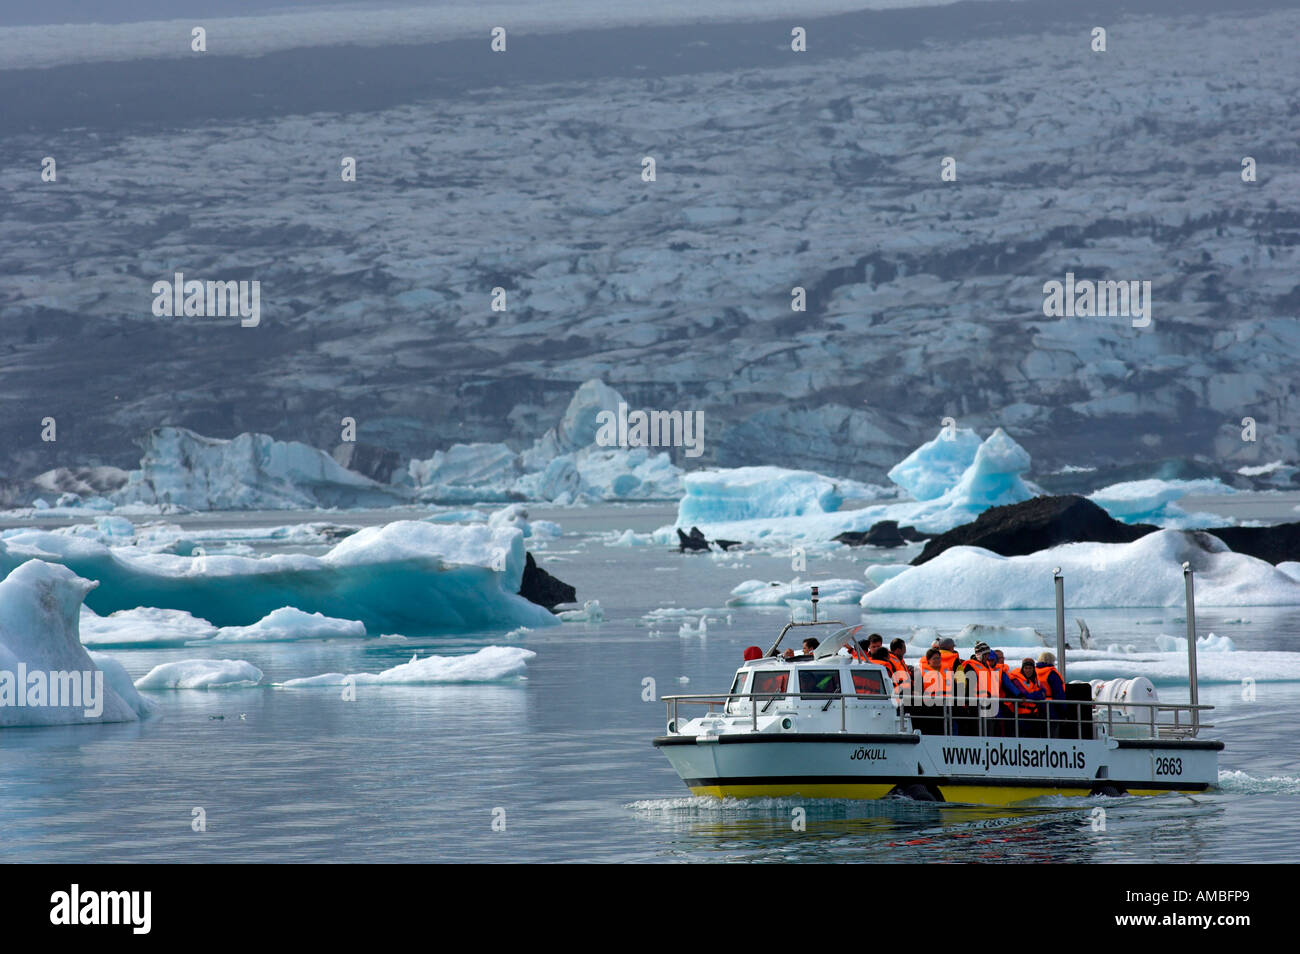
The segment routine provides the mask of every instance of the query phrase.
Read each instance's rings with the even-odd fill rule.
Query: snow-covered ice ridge
[[[416,457],[466,439],[530,441],[556,419],[578,383],[600,376],[640,407],[703,407],[711,462],[732,467],[801,455],[815,470],[875,481],[950,413],[982,433],[1004,425],[1045,468],[1203,454],[1235,466],[1298,460],[1296,273],[1293,197],[1300,189],[1290,109],[1300,91],[1293,60],[1300,11],[1270,13],[1113,20],[1108,53],[1091,54],[1086,30],[968,40],[829,59],[811,52],[779,68],[530,86],[368,112],[225,121],[165,132],[6,134],[0,262],[5,282],[9,389],[44,395],[42,414],[88,423],[76,446],[50,445],[47,452],[134,466],[121,435],[145,433],[168,413],[194,425],[225,419],[236,392],[247,429],[327,447],[337,442],[340,394],[369,441]],[[214,364],[183,321],[164,326],[149,313],[149,283],[179,263],[196,275],[254,267],[267,292],[256,349]],[[1153,280],[1153,325],[1042,317],[1042,283],[1068,272]],[[0,420],[8,475],[46,469],[14,455],[31,444],[28,421]],[[56,210],[17,156],[76,156],[61,166]],[[339,141],[367,142],[358,183],[338,183]],[[1261,442],[1243,443],[1232,426],[1247,413],[1261,421]],[[1259,183],[1241,182],[1239,159],[1252,151],[1261,162]],[[509,286],[509,312],[489,311],[490,288]],[[955,152],[959,181],[940,183],[939,160]],[[790,288],[808,288],[809,312],[790,313]],[[640,182],[640,158],[658,156],[658,182]],[[83,333],[102,364],[85,375]],[[48,242],[54,220],[76,243]]]

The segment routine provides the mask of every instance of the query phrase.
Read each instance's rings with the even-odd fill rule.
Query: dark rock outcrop
[[[385,484],[389,483],[394,472],[401,463],[402,456],[396,451],[364,443],[344,442],[335,447],[332,456],[342,466],[378,482]]]
[[[1300,561],[1300,523],[1294,522],[1266,527],[1234,527],[1208,528],[1207,532],[1222,540],[1233,551],[1250,555],[1274,564],[1289,561]]]
[[[875,523],[868,531],[847,531],[836,536],[834,540],[852,546],[861,546],[866,545],[890,548],[902,546],[909,542],[918,542],[929,539],[935,535],[921,532],[910,526],[900,527],[896,521],[886,520]]]
[[[679,552],[696,551],[707,551],[710,547],[710,543],[716,544],[724,551],[738,545],[739,541],[724,540],[720,539],[709,542],[698,527],[692,527],[688,535],[680,529],[676,530],[679,540]]]
[[[557,604],[574,602],[576,598],[576,591],[574,587],[560,580],[538,566],[531,552],[526,552],[526,561],[521,583],[519,594],[529,601],[552,610]]]
[[[1129,525],[1116,520],[1098,505],[1080,495],[1038,497],[1020,503],[990,508],[971,523],[960,526],[928,541],[922,552],[912,561],[912,565],[919,565],[932,559],[950,547],[964,545],[981,547],[1005,556],[1024,555],[1066,543],[1081,542],[1124,543],[1133,541],[1159,528],[1149,525]]]

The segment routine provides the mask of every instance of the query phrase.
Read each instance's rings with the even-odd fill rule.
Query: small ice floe
[[[604,612],[598,600],[586,600],[581,609],[565,610],[557,614],[560,619],[566,622],[580,622],[597,623],[602,622],[605,618]]]
[[[703,637],[707,636],[707,617],[700,616],[696,625],[692,626],[690,620],[683,622],[679,630],[679,636],[684,637]]]
[[[255,686],[263,679],[263,671],[244,660],[214,659],[196,659],[160,664],[135,682],[136,689],[147,690],[210,689]]]
[[[311,677],[291,679],[279,684],[279,688],[297,689],[354,685],[375,686],[398,685],[425,685],[490,682],[524,675],[527,661],[536,657],[536,652],[518,647],[494,646],[485,647],[473,653],[459,656],[429,656],[421,660],[416,655],[408,662],[377,673],[328,673]]]

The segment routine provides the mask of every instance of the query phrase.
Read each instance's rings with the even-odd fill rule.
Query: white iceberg
[[[1185,689],[1188,681],[1188,658],[1185,650],[1180,652],[1102,652],[1094,651],[1071,653],[1067,656],[1067,674],[1070,679],[1087,681],[1144,676],[1157,685],[1170,685]],[[1207,652],[1198,656],[1197,671],[1199,684],[1242,684],[1243,679],[1251,679],[1257,683],[1274,682],[1300,682],[1300,653],[1279,651]]]
[[[65,564],[81,576],[101,581],[90,603],[99,614],[146,606],[181,610],[220,626],[246,626],[285,606],[364,624],[368,632],[435,633],[559,625],[551,613],[518,595],[525,559],[522,533],[516,528],[433,524],[420,521],[400,521],[364,529],[346,538],[322,556],[279,554],[261,557],[229,556],[182,557],[170,554],[141,553],[46,531],[27,531],[0,540],[0,573],[32,558]]]
[[[86,646],[139,648],[177,646],[214,637],[219,630],[212,623],[181,610],[147,607],[119,610],[107,616],[101,616],[83,604],[80,617],[80,633],[82,644]]]
[[[261,642],[345,638],[364,638],[367,634],[365,625],[359,621],[329,617],[321,613],[307,613],[290,605],[275,610],[256,623],[240,627],[221,627],[212,639],[216,642],[255,641]]]
[[[299,509],[339,506],[388,506],[401,500],[393,490],[339,465],[330,455],[303,443],[278,441],[266,434],[243,433],[231,440],[209,438],[183,428],[165,427],[154,429],[148,436],[139,470],[130,472],[126,485],[111,497],[118,504],[164,505],[194,510]]]
[[[605,617],[603,609],[598,600],[587,600],[581,609],[565,610],[557,614],[560,620],[567,622],[579,622],[598,623],[604,621]]]
[[[679,503],[677,526],[686,528],[690,526],[833,513],[844,503],[839,487],[833,479],[812,472],[775,467],[755,466],[688,473],[684,478],[685,495]]]
[[[682,493],[682,470],[673,464],[667,452],[653,452],[647,447],[605,447],[597,445],[598,416],[603,410],[616,413],[623,397],[599,379],[584,381],[571,399],[559,423],[535,441],[531,447],[517,453],[502,443],[456,444],[426,460],[411,460],[402,479],[421,500],[447,502],[531,500],[573,503],[585,498],[596,500],[657,500],[677,498]]]
[[[83,598],[97,585],[64,567],[32,559],[12,569],[0,583],[0,727],[135,721],[149,714],[153,706],[138,695],[121,666],[101,654],[88,654],[79,639],[79,614]]]
[[[1233,552],[1214,536],[1162,529],[1127,544],[1073,543],[1022,556],[1005,557],[977,547],[955,547],[870,591],[861,600],[863,607],[886,610],[1046,609],[1055,607],[1052,568],[1062,567],[1068,607],[1147,607],[1182,606],[1184,599],[1183,561],[1190,561],[1196,574],[1196,602],[1203,606],[1300,605],[1300,582],[1261,559]]]
[[[534,659],[537,653],[523,648],[505,646],[488,646],[471,654],[459,656],[431,656],[421,659],[414,657],[408,662],[377,673],[359,673],[353,674],[329,673],[311,677],[291,679],[278,685],[282,688],[336,687],[349,684],[373,686],[386,685],[422,685],[490,682],[524,674],[528,660]]]
[[[246,661],[223,659],[193,659],[161,664],[135,682],[135,688],[142,690],[205,689],[246,687],[257,685],[263,678],[262,671]]]
[[[1197,653],[1210,652],[1232,652],[1236,651],[1235,645],[1232,639],[1226,636],[1219,636],[1211,633],[1206,636],[1197,638]],[[1175,652],[1185,654],[1188,650],[1187,637],[1173,636],[1161,634],[1155,637],[1157,648],[1163,652]]]
[[[818,586],[820,603],[832,605],[849,605],[858,603],[868,588],[863,581],[847,579],[828,579],[819,581],[776,583],[759,580],[748,580],[736,586],[727,602],[727,606],[785,606],[793,602],[806,604],[811,607],[811,586]]]

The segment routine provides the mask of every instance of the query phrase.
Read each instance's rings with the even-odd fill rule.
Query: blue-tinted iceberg
[[[1176,502],[1186,495],[1210,495],[1235,493],[1234,489],[1215,479],[1180,480],[1151,479],[1123,482],[1108,486],[1089,495],[1089,499],[1103,508],[1113,517],[1127,524],[1147,523],[1166,528],[1188,528],[1224,525],[1230,521],[1212,514],[1187,513]]]
[[[79,639],[79,615],[83,598],[97,586],[94,581],[80,577],[69,568],[32,559],[8,570],[0,586],[0,727],[136,721],[149,713],[153,707],[138,695],[122,667],[103,655],[87,653]]]
[[[858,603],[868,588],[863,581],[844,579],[828,579],[819,581],[778,583],[759,580],[746,581],[734,587],[727,606],[783,606],[794,602],[811,607],[811,586],[818,586],[821,603],[829,605]]]
[[[915,500],[922,501],[938,498],[955,486],[973,462],[981,445],[980,439],[974,430],[966,428],[954,428],[950,431],[942,429],[938,436],[917,448],[888,472],[888,477]]]
[[[0,540],[0,573],[33,558],[64,564],[80,575],[101,582],[86,603],[100,615],[143,606],[180,610],[219,626],[248,626],[286,605],[342,620],[356,620],[375,633],[443,633],[558,624],[550,612],[518,596],[525,559],[522,533],[513,527],[439,525],[417,521],[401,521],[358,531],[320,557],[301,555],[183,557],[108,547],[96,541],[42,531],[27,531]]]

